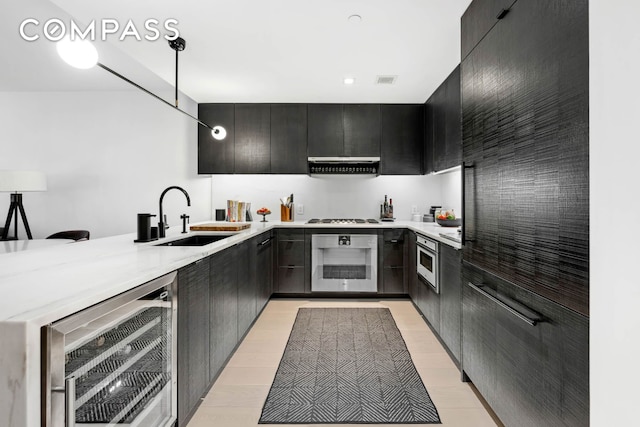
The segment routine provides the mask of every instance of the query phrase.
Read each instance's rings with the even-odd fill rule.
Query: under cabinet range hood
[[[378,175],[380,166],[380,157],[308,157],[308,170],[310,175],[337,175],[341,174],[348,175]]]

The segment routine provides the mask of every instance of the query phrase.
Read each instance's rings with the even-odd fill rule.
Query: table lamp
[[[28,239],[32,239],[31,231],[27,219],[22,200],[22,192],[47,191],[46,177],[44,173],[37,171],[6,171],[0,171],[0,192],[11,192],[10,205],[6,220],[0,240],[18,240],[18,212],[20,213],[27,235]],[[8,238],[8,232],[13,217],[14,221],[14,237]]]

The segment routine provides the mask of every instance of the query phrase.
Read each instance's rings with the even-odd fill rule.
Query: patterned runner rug
[[[387,308],[301,308],[298,312],[289,340],[264,406],[259,423],[263,424],[402,423],[441,423],[438,414],[415,368],[400,332]]]

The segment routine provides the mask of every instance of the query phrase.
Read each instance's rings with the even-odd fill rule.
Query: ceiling
[[[112,0],[105,2],[78,0],[27,0],[1,21],[10,20],[9,26],[14,33],[4,35],[16,38],[15,29],[24,18],[32,16],[37,10],[44,22],[49,17],[65,17],[81,24],[105,18],[115,18],[123,27],[130,18],[143,34],[145,19],[154,18],[162,22],[170,17],[178,20],[176,27],[187,43],[187,49],[179,54],[179,89],[197,102],[279,102],[408,103],[424,102],[460,61],[460,18],[471,0],[230,0],[224,1]],[[94,84],[96,90],[123,89],[123,83],[98,68],[87,71],[72,70],[56,58],[53,43],[43,39],[30,43],[18,38],[18,45],[11,48],[18,61],[0,85],[0,90],[86,90]],[[153,42],[129,37],[121,42],[116,35],[97,43],[101,62],[148,88],[173,86],[175,77],[175,54],[162,38]],[[398,76],[393,85],[378,85],[375,80],[380,74]],[[355,85],[343,85],[344,77],[355,77]],[[363,18],[356,24],[347,18],[355,13]]]

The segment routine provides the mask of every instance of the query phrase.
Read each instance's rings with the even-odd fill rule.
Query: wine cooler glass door
[[[103,425],[170,426],[176,420],[175,341],[175,296],[176,274],[171,273],[44,328],[43,332],[46,345],[44,390],[49,390],[43,401],[48,426]]]

